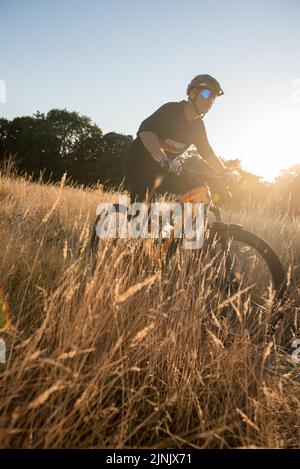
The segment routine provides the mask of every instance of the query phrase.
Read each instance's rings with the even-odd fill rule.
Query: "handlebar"
[[[228,183],[228,179],[226,174],[222,175],[216,173],[212,171],[198,171],[194,169],[189,168],[186,166],[182,165],[182,167],[180,174],[185,174],[185,175],[194,177],[199,180],[198,182],[202,184],[206,183],[216,182],[223,183],[227,188]],[[169,169],[169,160],[165,160],[160,163],[162,169],[166,170],[167,172]],[[236,180],[240,179],[239,178],[238,174],[236,174]],[[235,174],[234,171],[233,173],[229,173],[231,174]]]
[[[230,183],[234,182],[234,178],[228,178],[226,174],[222,175],[216,173],[212,171],[212,172],[208,171],[202,172],[192,169],[191,169],[186,166],[182,165],[182,168],[179,177],[183,174],[184,175],[191,176],[199,186],[200,185],[208,184],[208,186],[212,186],[213,192],[221,192],[225,191],[231,200],[232,199],[232,195],[229,187]],[[165,161],[161,162],[161,167],[165,170],[169,171],[169,161]],[[239,177],[237,173],[236,181]]]
[[[207,178],[218,181],[224,180],[224,176],[218,174],[207,172],[200,172],[183,166],[182,169],[182,173],[184,173],[192,175],[203,179]]]
[[[224,176],[215,173],[211,173],[207,171],[203,172],[198,171],[193,169],[191,169],[183,165],[182,164],[182,169],[180,174],[184,174],[189,175],[196,177],[200,179],[201,177],[202,181],[201,181],[203,184],[203,180],[208,179],[218,181],[224,181]],[[169,169],[169,160],[165,160],[160,163],[162,169],[166,170],[167,172]]]

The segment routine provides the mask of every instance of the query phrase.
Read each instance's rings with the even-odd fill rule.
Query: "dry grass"
[[[139,242],[120,241],[116,246],[109,242],[99,251],[97,267],[93,272],[88,242],[97,202],[112,199],[118,195],[79,188],[34,184],[27,180],[2,176],[0,180],[0,223],[1,233],[0,266],[1,284],[9,299],[15,330],[0,333],[8,345],[7,365],[0,365],[1,392],[0,397],[0,446],[8,448],[102,448],[155,447],[159,448],[298,447],[300,434],[299,366],[291,364],[291,345],[282,342],[287,332],[297,334],[299,284],[291,283],[289,300],[277,308],[267,303],[254,329],[250,330],[245,320],[252,307],[238,295],[225,302],[223,293],[213,282],[216,276],[213,266],[208,264],[187,274],[187,261],[177,256],[168,274],[163,274],[161,261],[152,259]],[[267,213],[262,205],[255,213],[228,214],[227,218],[239,221],[263,236],[275,247],[287,267],[292,266],[292,280],[296,278],[300,254],[300,220],[289,221]],[[273,336],[268,327],[272,315],[286,317]]]

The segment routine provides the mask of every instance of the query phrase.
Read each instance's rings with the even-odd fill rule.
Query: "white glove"
[[[182,165],[180,161],[176,160],[169,160],[168,165],[169,163],[168,171],[173,173],[177,174],[177,175],[181,173],[182,169]]]

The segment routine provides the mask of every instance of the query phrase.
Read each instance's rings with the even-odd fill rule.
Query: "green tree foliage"
[[[119,186],[123,181],[126,174],[126,168],[127,158],[130,146],[133,140],[132,136],[128,135],[123,135],[113,132],[111,132],[104,135],[103,140],[104,145],[103,154],[103,159],[104,163],[102,170],[106,181],[112,186]]]
[[[36,178],[42,173],[45,180],[58,181],[65,172],[74,181],[85,185],[94,184],[99,181],[104,184],[118,186],[124,178],[127,154],[132,137],[115,133],[111,133],[104,136],[100,128],[87,117],[65,110],[54,109],[45,114],[38,112],[32,116],[19,117],[12,120],[0,119],[0,160],[8,154],[16,155],[19,170],[24,171]]]

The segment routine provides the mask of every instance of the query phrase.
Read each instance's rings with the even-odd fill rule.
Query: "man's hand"
[[[161,167],[169,172],[174,173],[178,175],[181,173],[182,169],[182,165],[180,161],[176,160],[171,161],[169,160],[165,160],[161,162]]]

